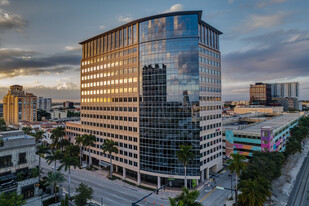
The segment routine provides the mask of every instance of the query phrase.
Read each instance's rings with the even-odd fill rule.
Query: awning
[[[110,163],[107,163],[102,161],[98,164],[101,166],[105,167],[105,168],[110,166]]]

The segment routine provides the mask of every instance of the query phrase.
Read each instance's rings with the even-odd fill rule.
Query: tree
[[[62,152],[64,150],[62,149],[69,145],[71,144],[69,140],[65,139],[62,139],[58,142],[60,143],[58,144],[60,149],[61,149]]]
[[[236,178],[236,186],[235,184],[236,191],[236,195],[238,195],[237,185],[238,183],[238,176],[240,175],[241,171],[245,170],[246,166],[244,162],[246,159],[246,157],[237,153],[233,154],[231,154],[232,159],[229,159],[228,162],[228,167],[231,172],[231,174],[235,172]],[[236,196],[235,198],[237,198]]]
[[[23,200],[23,195],[17,195],[17,192],[14,192],[7,194],[3,192],[3,193],[0,194],[0,205],[11,206],[21,206],[27,203],[25,202],[27,201]]]
[[[102,147],[103,153],[108,153],[110,157],[110,178],[112,178],[113,170],[112,157],[112,153],[113,153],[117,154],[118,152],[118,148],[116,147],[118,144],[119,143],[112,141],[114,140],[105,139],[103,145],[102,143]]]
[[[36,131],[36,133],[34,135],[34,136],[36,139],[37,144],[39,142],[43,139],[45,131],[41,130],[40,130]]]
[[[39,180],[40,182],[41,167],[41,157],[44,157],[45,154],[50,154],[49,149],[47,146],[43,145],[37,145],[36,148],[36,153],[39,157]]]
[[[83,144],[86,148],[87,146],[89,151],[89,157],[88,155],[89,164],[88,164],[90,167],[90,159],[91,157],[90,148],[96,140],[95,136],[91,134],[84,134],[83,137]]]
[[[295,153],[299,152],[301,153],[303,148],[302,147],[301,142],[300,142],[292,136],[292,137],[289,138],[286,144],[286,149],[284,153],[286,156],[287,158],[290,155],[297,154]]]
[[[179,162],[180,162],[184,165],[185,177],[185,188],[187,188],[187,183],[186,170],[187,166],[192,159],[193,161],[194,155],[190,150],[192,149],[192,146],[188,145],[181,145],[180,148],[181,149],[176,152],[176,154]]]
[[[87,200],[90,200],[92,198],[93,194],[93,190],[92,188],[87,186],[86,184],[82,183],[77,187],[76,191],[78,194],[74,197],[74,201],[77,206],[85,206],[87,204]]]
[[[240,202],[245,205],[252,206],[263,206],[264,202],[267,200],[267,196],[263,187],[256,179],[254,180],[249,180],[244,180],[240,182],[240,185],[239,190],[243,192],[239,195]]]
[[[27,127],[23,127],[22,129],[26,135],[31,135],[32,134],[32,130],[34,130],[29,126],[25,126]]]
[[[54,172],[50,172],[48,173],[47,182],[48,184],[53,185],[53,192],[55,200],[56,203],[57,201],[56,190],[57,184],[59,184],[65,181],[65,179],[62,173],[58,171]]]
[[[71,167],[77,168],[75,167],[78,166],[79,166],[79,161],[77,156],[70,156],[70,154],[66,153],[62,159],[60,161],[61,165],[58,170],[60,170],[64,167],[66,172],[67,170],[68,172],[68,194],[70,199],[70,191],[71,175],[70,177],[71,173]]]
[[[76,139],[75,137],[75,142],[78,146],[79,144],[80,154],[80,166],[82,163],[82,152],[83,140],[83,136],[77,135]]]
[[[63,127],[58,127],[54,129],[53,128],[51,138],[53,142],[52,143],[52,147],[55,149],[60,149],[61,145],[61,141],[65,135],[65,128]]]
[[[169,201],[171,206],[202,206],[202,204],[201,203],[196,201],[199,195],[199,192],[196,190],[190,192],[187,188],[183,187],[182,190],[183,192],[178,196],[174,198],[170,198],[169,196]]]
[[[77,157],[79,152],[79,147],[76,145],[74,145],[70,143],[70,144],[65,147],[65,154],[70,156],[74,156]]]
[[[0,131],[7,131],[6,123],[4,119],[0,119]]]
[[[54,163],[54,170],[56,173],[56,168],[57,160],[60,160],[62,158],[63,154],[60,150],[55,150],[57,151],[52,150],[51,154],[47,156],[46,157],[47,163],[50,165],[53,161]]]
[[[51,115],[50,113],[44,110],[38,109],[37,112],[37,119],[38,121],[42,121],[42,117],[45,117],[45,119],[50,119]]]

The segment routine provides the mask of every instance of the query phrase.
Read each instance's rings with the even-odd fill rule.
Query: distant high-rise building
[[[48,112],[51,111],[52,101],[52,99],[51,98],[47,98],[39,97],[37,100],[37,109],[39,110],[43,110]]]
[[[272,98],[299,98],[299,82],[289,82],[287,83],[275,83],[271,84],[271,94]]]
[[[182,185],[185,173],[183,164],[177,160],[176,152],[180,149],[180,145],[191,145],[194,158],[187,167],[187,176],[189,184],[209,178],[209,173],[218,171],[222,168],[221,101],[221,56],[219,48],[219,37],[222,33],[202,20],[202,11],[184,11],[157,15],[136,20],[91,38],[82,42],[81,79],[81,123],[67,123],[67,131],[68,137],[73,143],[76,134],[91,133],[96,136],[95,146],[90,149],[93,164],[109,165],[109,156],[103,153],[99,146],[106,139],[111,139],[118,143],[119,154],[113,154],[113,163],[117,172],[122,172],[124,180],[128,174],[140,184],[142,180],[150,182],[157,182],[158,187],[173,177],[176,185]],[[84,150],[84,155],[89,154]]]
[[[259,105],[268,105],[271,101],[271,85],[269,84],[261,83],[257,83],[254,85],[250,85],[250,104]]]
[[[29,121],[36,121],[37,119],[37,97],[31,93],[26,93],[28,92],[23,91],[23,87],[19,85],[13,85],[8,92],[8,93],[3,99],[3,117],[7,125],[12,125],[17,126],[19,122],[24,120]]]

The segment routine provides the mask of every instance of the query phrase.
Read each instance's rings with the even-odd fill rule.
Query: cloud
[[[103,30],[107,27],[103,25],[102,25],[98,27]]]
[[[266,7],[271,5],[283,3],[287,1],[288,0],[260,0],[258,4],[256,6],[260,8]]]
[[[177,4],[172,5],[169,9],[164,11],[163,13],[167,13],[171,12],[182,11],[184,10],[184,6],[181,4],[177,3]]]
[[[75,46],[67,46],[66,45],[65,50],[70,51],[82,50],[80,49],[82,48],[81,45],[77,45]]]
[[[60,80],[57,80],[57,83],[56,88],[59,90],[63,89],[70,90],[79,89],[79,85],[76,84],[71,81],[63,81],[62,79],[58,79]]]
[[[269,15],[251,15],[246,21],[242,23],[242,26],[235,28],[234,31],[239,31],[244,33],[251,32],[257,29],[264,28],[269,28],[277,26],[283,23],[287,16],[287,13],[281,12],[277,12],[277,13]]]
[[[10,5],[10,4],[9,0],[0,0],[0,5],[6,6]]]
[[[225,55],[222,58],[222,64],[223,82],[233,85],[240,85],[244,80],[253,82],[262,81],[272,82],[280,80],[281,81],[291,81],[298,78],[309,77],[309,71],[308,67],[309,63],[309,40],[308,31],[287,30],[287,31],[278,30],[278,31],[263,35],[251,37],[244,40],[258,46],[246,52],[236,52]],[[294,36],[293,41],[290,38]]]
[[[118,21],[122,23],[126,23],[132,21],[133,19],[134,18],[130,17],[119,16],[118,19]]]
[[[6,11],[2,9],[0,9],[0,33],[2,30],[2,32],[7,30],[14,29],[19,32],[23,32],[27,24],[25,20],[23,18],[16,14],[9,13]]]
[[[230,4],[234,2],[234,0],[228,0],[229,5]]]
[[[1,48],[0,51],[0,79],[9,78],[19,76],[38,75],[42,73],[47,73],[45,74],[54,73],[62,73],[66,71],[79,69],[80,59],[80,55],[75,55],[64,53],[66,54],[59,54],[48,56],[41,56],[37,53],[32,51],[27,51],[19,49],[15,49]]]

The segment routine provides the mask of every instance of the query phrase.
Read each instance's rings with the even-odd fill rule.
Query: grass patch
[[[116,176],[112,176],[112,178],[109,177],[109,174],[108,177],[107,175],[108,179],[112,180],[116,180],[116,179],[120,180],[120,178]]]
[[[136,184],[128,181],[126,180],[121,180],[124,182],[133,186],[136,186]]]
[[[150,191],[154,191],[155,189],[141,185],[138,185],[140,186],[136,186],[142,189],[149,190]]]

